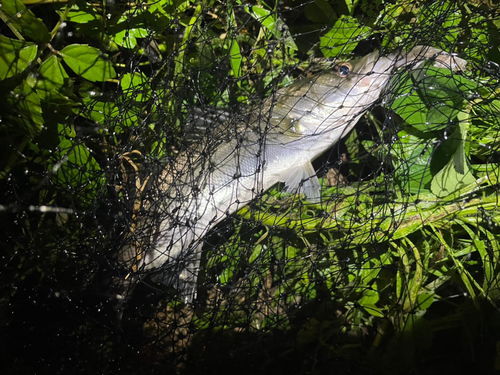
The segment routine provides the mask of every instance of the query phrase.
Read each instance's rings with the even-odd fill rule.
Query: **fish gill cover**
[[[499,258],[500,254],[498,192],[500,130],[499,67],[500,16],[497,1],[257,1],[73,1],[1,0],[0,51],[0,217],[2,221],[0,278],[1,354],[4,373],[288,373],[371,373],[375,374],[448,373],[465,369],[486,373],[500,372]]]

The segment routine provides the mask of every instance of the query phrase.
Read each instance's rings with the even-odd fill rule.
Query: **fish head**
[[[271,120],[286,134],[292,136],[301,136],[327,134],[330,139],[337,139],[351,129],[359,118],[378,98],[390,79],[394,66],[395,60],[393,56],[382,57],[375,51],[357,60],[337,63],[333,68],[312,78],[301,80],[278,93],[279,97],[276,105],[272,112]]]
[[[464,70],[467,65],[466,61],[446,52],[433,47],[423,46],[417,46],[405,54],[400,52],[381,57],[378,51],[370,53],[359,59],[346,62],[338,62],[330,69],[314,77],[301,80],[278,92],[278,99],[271,115],[272,125],[276,125],[282,134],[292,137],[316,136],[320,135],[332,142],[336,142],[350,131],[364,113],[377,103],[389,81],[401,67],[407,66],[411,69],[418,68],[426,59],[433,59],[435,67],[446,68],[453,70]]]

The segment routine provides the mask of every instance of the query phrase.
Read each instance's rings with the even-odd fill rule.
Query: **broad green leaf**
[[[286,249],[286,258],[289,259],[295,258],[300,252],[300,249],[298,249],[292,246],[287,246]]]
[[[98,124],[102,126],[103,131],[110,131],[119,134],[132,127],[141,125],[141,123],[138,114],[139,109],[132,106],[130,110],[120,109],[119,104],[111,102],[104,102],[89,98],[85,98],[84,100],[88,110],[85,112],[80,112],[81,115],[93,120]]]
[[[376,287],[376,284],[373,284],[372,288],[370,289],[367,288],[363,293],[363,297],[358,301],[359,304],[363,306],[368,305],[375,305],[379,300],[379,294]]]
[[[58,152],[55,159],[55,163],[50,166],[54,183],[72,187],[78,189],[79,195],[79,203],[84,205],[92,204],[93,199],[99,192],[100,188],[105,186],[105,181],[99,165],[91,155],[87,147],[82,144],[73,143],[72,139],[61,137],[61,141],[59,145],[60,152]],[[60,125],[60,133],[62,134],[66,131]]]
[[[16,96],[16,100],[15,104],[21,108],[20,112],[20,116],[26,129],[29,133],[29,137],[33,138],[42,132],[45,122],[42,115],[42,111],[40,99],[38,95],[28,83],[25,79],[21,85],[15,88],[14,92]]]
[[[84,102],[88,111],[82,112],[82,116],[84,116],[94,121],[98,124],[103,125],[108,123],[108,120],[115,118],[119,114],[119,110],[118,106],[113,103],[109,102],[104,102],[95,100],[91,98],[85,98]]]
[[[419,94],[423,101],[427,104],[431,106],[438,102],[438,103],[458,97],[462,100],[460,90],[458,90],[449,70],[441,68],[436,68],[426,63],[423,68],[415,69],[412,73],[412,77],[415,85],[417,85]]]
[[[454,119],[461,109],[463,99],[480,88],[478,84],[459,75],[451,73],[450,69],[436,68],[429,63],[424,64],[424,67],[414,70],[411,74],[411,81],[404,77],[401,86],[405,93],[396,98],[392,105],[392,109],[399,115],[409,124],[418,130],[424,132],[434,131],[443,129],[450,125],[450,121]],[[413,87],[417,88],[416,92]]]
[[[21,73],[27,69],[37,56],[38,47],[32,43],[8,38],[0,34],[0,81],[14,76]]]
[[[148,79],[143,73],[136,72],[132,74],[128,73],[124,75],[120,81],[121,88],[126,95],[132,99],[139,102],[146,101],[150,98],[151,94],[151,90]]]
[[[432,179],[430,168],[430,163],[434,148],[434,139],[423,139],[407,132],[402,131],[398,133],[398,141],[391,147],[390,151],[395,169],[395,175],[401,187],[412,193],[419,193],[424,189],[428,189],[427,185]]]
[[[99,20],[100,17],[97,13],[96,8],[92,6],[88,6],[82,9],[77,5],[75,3],[67,13],[66,18],[68,21],[83,24],[88,23],[95,20]],[[58,14],[62,16],[65,13],[62,11],[58,11]]]
[[[476,14],[470,17],[467,21],[467,26],[469,35],[467,35],[470,40],[476,41],[467,46],[467,48],[471,56],[477,57],[481,60],[488,54],[490,50],[489,46],[491,45],[491,41],[490,37],[497,38],[498,40],[498,30],[493,34],[491,29],[488,24],[492,20],[486,18],[482,15]]]
[[[105,81],[115,77],[116,73],[111,63],[107,58],[107,55],[95,48],[87,45],[73,44],[64,48],[60,53],[66,63],[76,74],[93,82],[100,81]]]
[[[121,109],[118,103],[100,101],[90,98],[85,98],[84,102],[86,105],[87,111],[83,112],[83,111],[79,114],[93,120],[97,124],[101,125],[103,131],[111,131],[119,134],[132,127],[142,125],[138,116],[140,105],[138,102],[137,107],[129,105],[130,110]]]
[[[141,28],[126,28],[119,32],[114,36],[114,40],[116,44],[125,48],[132,49],[137,46],[137,38],[145,38],[148,34],[148,30]]]
[[[431,67],[427,64],[424,68],[415,70],[412,75],[415,84],[418,88],[417,92],[421,100],[429,109],[426,115],[426,119],[423,125],[417,128],[422,131],[433,131],[443,129],[448,126],[450,122],[460,110],[465,93],[457,87],[457,83],[449,70]]]
[[[333,28],[325,34],[327,35],[320,38],[320,49],[325,57],[336,57],[340,54],[349,54],[355,49],[359,41],[365,39],[370,35],[371,31],[369,27],[361,25],[357,19],[349,16],[343,16],[337,20]]]
[[[452,157],[442,170],[441,170],[433,177],[431,184],[431,191],[437,196],[442,198],[451,194],[456,191],[461,189],[475,182],[475,178],[472,173],[469,163],[465,154],[465,143],[468,125],[464,122],[461,122],[453,134],[451,135],[452,139],[458,140],[458,146]]]
[[[425,126],[416,128],[422,131],[433,131],[445,129],[455,117],[459,113],[459,109],[455,107],[453,103],[449,101],[443,103],[437,103],[430,108],[427,112]]]
[[[417,129],[421,131],[426,131],[428,128],[426,115],[428,111],[426,106],[415,92],[411,93],[407,93],[395,99],[392,104],[392,109],[407,123]]]
[[[414,83],[418,88],[417,92],[424,103],[431,109],[430,112],[434,109],[435,113],[430,113],[427,117],[429,122],[429,116],[434,118],[435,122],[448,122],[458,113],[462,106],[463,101],[478,89],[479,85],[457,74],[452,73],[449,69],[433,67],[431,60],[421,68],[417,69],[412,72],[412,78]],[[434,123],[433,128],[439,123]]]
[[[132,127],[136,127],[142,125],[138,116],[138,110],[133,110],[121,111],[116,119],[114,130],[118,134],[123,132]]]
[[[56,56],[52,55],[42,63],[39,69],[39,74],[38,78],[36,82],[36,86],[37,90],[43,90],[49,92],[49,93],[54,90],[57,91],[61,89],[65,84],[65,80],[69,78],[64,68],[61,64]]]
[[[48,43],[50,40],[50,35],[47,28],[43,22],[39,19],[29,10],[25,6],[20,0],[0,0],[0,10],[7,18],[6,22],[8,22],[19,32],[25,37],[40,43]]]

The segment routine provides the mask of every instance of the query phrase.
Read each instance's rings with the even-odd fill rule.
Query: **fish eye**
[[[352,69],[352,65],[350,63],[346,62],[336,64],[333,68],[333,70],[335,74],[341,77],[346,77],[350,74]]]

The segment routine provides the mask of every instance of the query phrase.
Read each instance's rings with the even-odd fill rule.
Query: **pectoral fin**
[[[308,161],[301,165],[295,166],[285,171],[282,176],[282,180],[285,184],[285,191],[291,193],[301,193],[305,194],[308,200],[312,202],[318,202],[320,197],[320,190],[321,186],[315,171],[310,161]]]

